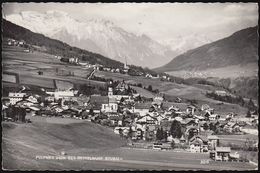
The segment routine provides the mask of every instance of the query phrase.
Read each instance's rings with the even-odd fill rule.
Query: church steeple
[[[128,72],[129,68],[127,64],[127,60],[125,56],[124,70],[127,70]]]
[[[124,69],[127,69],[127,61],[125,56],[125,58]]]

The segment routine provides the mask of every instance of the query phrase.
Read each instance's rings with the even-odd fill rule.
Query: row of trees
[[[16,105],[10,105],[6,110],[6,117],[12,118],[14,121],[18,121],[25,122],[26,111],[25,108],[14,106]]]
[[[243,97],[240,96],[236,97],[229,95],[222,96],[217,94],[213,92],[209,92],[205,94],[207,95],[206,96],[210,98],[212,98],[216,100],[222,101],[235,104],[238,104],[244,107],[247,107],[248,109],[248,116],[250,116],[249,112],[254,111],[257,113],[257,109],[258,109],[255,105],[251,98],[250,99],[247,103],[243,98]]]
[[[246,103],[244,99],[240,96],[236,97],[229,95],[224,95],[226,96],[219,95],[214,92],[207,92],[206,95],[207,97],[212,98],[216,100],[222,101],[235,104],[238,104],[242,106],[245,106]]]
[[[79,93],[89,96],[95,94],[107,95],[107,89],[106,87],[98,86],[83,84],[84,85],[80,85],[79,88]]]

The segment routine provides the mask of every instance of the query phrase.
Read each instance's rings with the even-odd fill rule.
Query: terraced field
[[[18,75],[19,77],[18,83],[28,85],[35,85],[40,87],[51,88],[56,88],[53,80],[56,80],[73,83],[74,84],[88,84],[102,86],[104,85],[104,82],[94,81],[87,80],[86,78],[93,69],[91,68],[88,69],[84,67],[66,64],[61,62],[56,58],[52,55],[39,52],[28,53],[24,52],[24,48],[11,46],[4,46],[3,49],[2,55],[3,69],[5,73],[13,73]],[[65,69],[72,72],[75,76],[63,76],[56,73],[56,68],[61,69]],[[9,75],[10,76],[5,76],[5,82],[14,82],[14,77]],[[43,74],[41,76],[37,73],[42,70]]]

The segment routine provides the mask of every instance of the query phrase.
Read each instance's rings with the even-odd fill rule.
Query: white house
[[[79,59],[77,58],[69,58],[69,62],[72,63],[79,63]]]
[[[145,124],[158,124],[158,122],[156,118],[152,117],[148,114],[144,116],[145,117],[139,118],[136,122],[136,123]]]
[[[213,114],[209,116],[209,120],[212,121],[214,121],[220,118],[220,116],[216,114]]]
[[[160,95],[156,95],[153,99],[154,102],[161,102],[165,99]]]
[[[190,105],[189,105],[186,110],[186,113],[194,115],[194,113],[196,109],[194,106]]]
[[[122,134],[127,135],[127,134],[129,131],[130,127],[115,127],[114,129],[114,133],[119,134],[120,134],[120,130],[122,130]]]
[[[12,105],[16,104],[16,102],[23,100],[23,99],[26,95],[26,93],[17,93],[9,92],[10,105],[11,103]]]
[[[208,139],[208,144],[211,150],[215,150],[217,146],[218,148],[219,144],[219,137],[214,135],[211,135],[207,137]]]
[[[38,102],[37,98],[33,96],[30,96],[26,99],[29,101],[33,103],[38,103]]]

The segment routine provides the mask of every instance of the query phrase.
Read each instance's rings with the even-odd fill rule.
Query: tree
[[[152,92],[153,90],[153,89],[151,85],[149,85],[147,89],[147,90]]]
[[[60,107],[62,104],[62,99],[61,98],[59,99],[58,100],[57,102]]]
[[[208,130],[209,126],[207,123],[203,123],[205,124],[203,126],[204,130]]]
[[[216,127],[215,124],[211,123],[209,125],[209,129],[215,132],[216,131]]]
[[[158,140],[162,140],[163,138],[163,129],[162,128],[158,128],[156,134],[156,139]]]
[[[175,143],[173,139],[171,143],[171,148],[174,149],[175,147]]]
[[[188,140],[190,140],[195,134],[194,133],[194,129],[190,129],[188,133]]]
[[[94,114],[94,112],[92,108],[91,108],[89,112],[89,115],[93,116]]]
[[[124,136],[123,135],[123,131],[120,127],[119,132],[120,137]]]
[[[122,125],[124,128],[125,124],[125,118],[126,120],[124,113],[122,116]]]
[[[123,103],[125,100],[123,97],[120,99],[120,103]]]
[[[163,131],[163,138],[166,143],[167,140],[168,135],[167,137],[167,131]]]
[[[131,140],[133,133],[133,131],[131,127],[130,126],[128,134],[128,138],[130,138]]]
[[[248,103],[248,108],[250,111],[254,111],[256,108],[256,107],[254,103],[250,97],[250,99]]]
[[[175,120],[174,120],[171,125],[170,132],[173,138],[177,138],[175,137],[180,138],[181,138],[182,134],[181,127],[182,129],[181,124],[179,121]]]
[[[140,83],[137,84],[138,87],[142,88],[142,84]]]
[[[248,118],[252,117],[251,116],[251,113],[249,109],[248,110],[246,116]]]
[[[48,104],[48,100],[44,100],[43,104],[44,102],[44,107],[48,106],[49,102]]]

